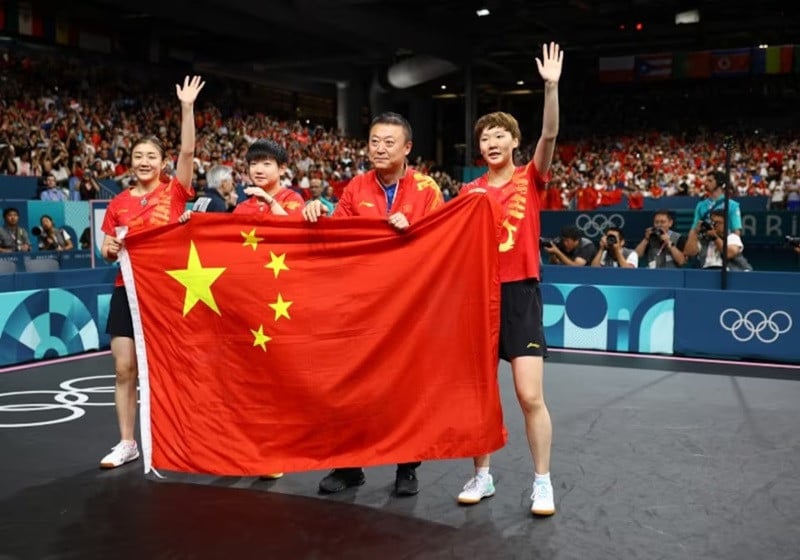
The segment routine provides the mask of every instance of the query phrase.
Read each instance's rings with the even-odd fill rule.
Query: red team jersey
[[[300,214],[305,203],[302,196],[293,190],[286,188],[281,188],[272,196],[286,212],[290,216]],[[266,202],[259,200],[257,197],[253,196],[235,207],[233,213],[241,215],[253,215],[257,214],[264,215],[272,215],[272,211]]]
[[[499,274],[501,283],[510,282],[532,278],[540,280],[540,249],[538,243],[541,229],[540,216],[541,204],[540,193],[546,186],[546,180],[542,178],[532,160],[527,166],[516,168],[510,181],[501,187],[489,186],[486,174],[461,188],[461,192],[466,194],[475,189],[483,189],[499,203],[503,209],[503,221],[504,237],[499,246]]]
[[[101,230],[107,235],[116,237],[116,227],[127,226],[129,232],[144,228],[160,226],[176,222],[185,210],[186,203],[194,194],[193,188],[184,186],[174,177],[169,183],[161,183],[151,192],[144,196],[134,196],[130,189],[122,192],[113,198],[107,207]],[[121,273],[116,276],[115,287],[124,286]]]
[[[444,203],[438,184],[432,178],[409,167],[398,182],[390,213],[403,213],[411,225]],[[374,169],[352,179],[345,189],[335,209],[333,216],[387,217],[387,199],[384,189],[379,182]]]

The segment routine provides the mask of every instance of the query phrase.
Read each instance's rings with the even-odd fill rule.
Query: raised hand
[[[186,76],[182,87],[176,83],[176,90],[177,96],[182,103],[189,104],[193,104],[202,88],[204,87],[205,83],[200,76],[194,76],[192,77]]]
[[[537,56],[536,61],[539,72],[542,78],[545,82],[556,83],[559,81],[562,71],[563,53],[557,43],[551,42],[548,49],[548,44],[543,44],[543,55],[541,61]]]

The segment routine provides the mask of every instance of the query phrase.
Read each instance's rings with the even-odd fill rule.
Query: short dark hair
[[[288,154],[284,147],[277,142],[270,139],[259,139],[252,143],[248,148],[246,155],[246,160],[249,165],[256,162],[272,159],[279,165],[286,165],[288,162]]]
[[[658,215],[664,215],[670,220],[674,222],[674,214],[671,210],[663,208],[657,210],[653,213],[653,217],[657,216]]]
[[[724,219],[726,218],[725,210],[720,208],[715,208],[717,209],[712,209],[710,212],[710,216],[714,216],[721,217]]]
[[[606,228],[605,232],[604,232],[607,237],[608,233],[613,232],[617,233],[617,238],[618,236],[619,240],[625,240],[623,229],[620,227],[613,226]]]
[[[711,174],[715,179],[718,188],[724,189],[728,182],[728,176],[724,172],[720,171],[713,171]]]
[[[583,236],[583,233],[577,226],[571,225],[569,226],[564,226],[561,231],[561,238],[564,239],[580,240]]]
[[[5,219],[11,212],[18,214],[19,216],[19,212],[17,208],[13,207],[8,207],[4,209],[3,214],[3,218]]]
[[[394,112],[383,112],[373,118],[370,124],[370,130],[375,126],[379,124],[385,124],[401,126],[403,129],[406,142],[413,140],[413,133],[411,125],[407,119],[398,113]]]
[[[482,116],[476,122],[474,126],[474,133],[475,139],[479,144],[480,138],[484,131],[490,128],[500,128],[508,131],[515,140],[521,140],[521,134],[518,122],[511,114],[503,112],[494,112]]]

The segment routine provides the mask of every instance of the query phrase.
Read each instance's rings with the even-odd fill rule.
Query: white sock
[[[543,474],[535,473],[535,483],[547,484],[551,484],[550,474],[549,472]]]
[[[135,440],[121,440],[121,443],[129,447],[136,447],[136,445],[137,445]]]
[[[477,468],[476,469],[476,476],[480,478],[485,478],[489,476],[489,472],[490,468],[488,467],[479,467]]]

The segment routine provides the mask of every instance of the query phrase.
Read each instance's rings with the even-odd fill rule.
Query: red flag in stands
[[[167,226],[130,235],[122,263],[134,319],[139,355],[145,468],[227,475],[244,475],[473,456],[494,451],[505,443],[496,377],[499,297],[495,208],[485,196],[459,198],[399,234],[382,220],[355,218],[327,220],[314,224],[278,218],[238,217],[222,214],[194,214],[189,224]]]

